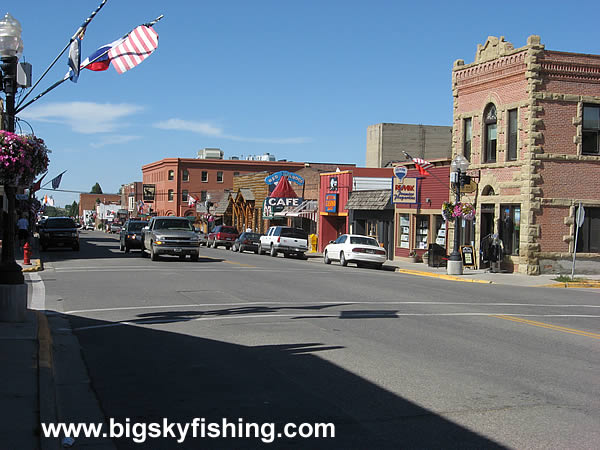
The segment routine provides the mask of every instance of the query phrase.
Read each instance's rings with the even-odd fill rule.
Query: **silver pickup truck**
[[[266,235],[260,237],[260,242],[258,252],[260,254],[267,252],[274,257],[279,253],[283,253],[285,257],[293,255],[306,258],[304,254],[308,249],[308,236],[306,232],[299,228],[295,228],[284,226],[274,226],[269,228]]]
[[[180,259],[185,259],[188,254],[192,261],[197,261],[199,255],[200,239],[195,229],[188,219],[183,217],[166,216],[164,217],[153,217],[142,231],[142,257],[145,257],[148,253],[153,261],[157,261],[160,255],[172,255],[179,256]]]

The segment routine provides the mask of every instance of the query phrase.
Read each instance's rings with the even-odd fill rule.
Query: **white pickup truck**
[[[266,235],[260,237],[260,242],[258,252],[260,254],[267,252],[274,257],[279,253],[283,253],[285,258],[294,255],[305,258],[304,254],[308,249],[308,235],[304,230],[285,226],[274,226],[269,228]]]

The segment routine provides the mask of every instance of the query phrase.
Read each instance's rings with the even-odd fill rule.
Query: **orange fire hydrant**
[[[30,257],[31,259],[31,253],[32,253],[28,242],[26,242],[23,247],[24,261],[23,260],[24,265],[31,265]]]

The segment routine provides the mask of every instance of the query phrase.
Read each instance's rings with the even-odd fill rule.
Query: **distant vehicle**
[[[199,243],[200,241],[195,229],[188,219],[184,217],[166,216],[159,216],[152,218],[142,230],[142,257],[146,256],[147,251],[150,255],[152,260],[157,261],[160,255],[172,255],[179,256],[180,259],[185,259],[188,254],[192,261],[197,261],[199,254]]]
[[[218,225],[208,236],[208,241],[207,245],[216,248],[220,245],[224,245],[228,250],[239,235],[239,233],[234,227],[222,225]]]
[[[120,246],[120,250],[126,252],[124,253],[129,253],[130,249],[142,249],[142,229],[149,223],[145,221],[135,220],[128,220],[124,225],[120,233],[120,238],[119,242]]]
[[[39,227],[40,245],[42,250],[44,251],[51,247],[69,247],[78,252],[80,248],[79,239],[79,233],[75,222],[70,217],[51,217],[40,222]]]
[[[89,223],[84,226],[84,230],[94,230],[95,228],[94,224],[93,223]]]
[[[260,242],[260,234],[251,232],[242,232],[232,245],[231,250],[240,252],[240,253],[247,250],[254,251],[255,254],[258,254],[258,249]]]
[[[308,235],[303,229],[284,226],[274,226],[269,228],[266,235],[260,237],[260,242],[258,252],[260,254],[267,252],[274,258],[279,253],[283,253],[285,257],[294,256],[305,257],[304,253],[308,250]]]
[[[324,249],[323,258],[325,264],[330,264],[332,260],[339,261],[342,266],[347,266],[349,262],[356,263],[359,267],[369,265],[380,269],[386,260],[386,251],[379,244],[377,240],[371,237],[359,235],[345,234],[338,237],[335,241],[331,241]]]
[[[112,223],[114,224],[109,224],[109,232],[114,234],[119,233],[121,232],[122,228],[123,227],[119,224],[118,224]]]

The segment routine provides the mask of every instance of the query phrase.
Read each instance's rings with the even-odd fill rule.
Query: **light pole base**
[[[447,263],[447,274],[450,275],[463,275],[463,268],[462,261],[456,261],[448,260]]]
[[[0,286],[0,322],[23,322],[26,320],[27,302],[27,284],[20,284],[8,285],[4,284]]]

